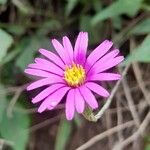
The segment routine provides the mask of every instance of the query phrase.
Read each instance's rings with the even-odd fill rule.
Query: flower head
[[[57,53],[57,54],[44,49],[40,49],[39,52],[46,58],[36,58],[34,63],[28,65],[28,69],[25,70],[25,73],[35,76],[37,76],[41,78],[27,86],[27,90],[32,90],[46,85],[47,87],[32,99],[32,102],[35,103],[42,102],[37,112],[42,112],[47,109],[51,110],[55,108],[66,94],[65,111],[66,109],[66,119],[71,120],[74,116],[75,109],[79,113],[83,113],[86,105],[95,110],[98,106],[97,100],[93,94],[93,92],[103,97],[108,97],[109,95],[108,91],[98,84],[99,81],[107,81],[118,80],[122,77],[116,73],[112,73],[108,72],[108,70],[123,61],[124,57],[122,56],[118,56],[120,50],[116,49],[113,49],[109,52],[108,52],[111,48],[113,44],[111,41],[106,40],[101,43],[98,47],[96,47],[88,57],[86,57],[88,42],[88,34],[85,32],[80,32],[75,43],[74,49],[71,43],[67,36],[63,37],[63,41],[61,45],[56,39],[52,39],[52,43]]]

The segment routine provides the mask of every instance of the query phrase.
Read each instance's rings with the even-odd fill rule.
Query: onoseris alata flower
[[[66,118],[69,120],[73,119],[75,110],[79,113],[83,113],[86,105],[87,106],[93,109],[98,108],[98,103],[93,93],[93,92],[103,97],[109,97],[109,92],[99,84],[98,85],[99,81],[107,81],[118,80],[122,77],[120,74],[108,72],[109,69],[117,65],[124,60],[124,56],[118,56],[120,50],[112,48],[113,43],[111,41],[107,40],[104,41],[93,50],[89,56],[86,56],[88,44],[88,32],[80,32],[75,43],[74,49],[68,37],[66,36],[63,37],[62,44],[55,39],[52,40],[52,43],[57,53],[57,54],[50,51],[43,49],[38,50],[45,58],[36,58],[34,63],[28,65],[28,69],[25,70],[25,73],[35,76],[41,77],[38,80],[30,84],[27,88],[27,90],[32,90],[46,85],[47,87],[31,100],[34,103],[42,102],[38,110],[41,113],[47,109],[52,110],[61,102],[62,98],[66,95],[65,108],[66,114]]]

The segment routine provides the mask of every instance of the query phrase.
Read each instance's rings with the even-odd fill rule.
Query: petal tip
[[[104,43],[112,46],[113,44],[113,42],[109,40],[105,40]]]
[[[117,76],[119,81],[122,77],[123,76],[119,74]]]
[[[52,39],[51,42],[54,43],[58,41],[56,39]]]
[[[122,57],[123,61],[125,58],[123,55]]]
[[[105,90],[102,96],[106,98],[108,98],[110,95],[110,93],[106,90]]]
[[[26,67],[31,68],[35,65],[34,64],[30,64]]]
[[[44,112],[45,109],[44,108],[40,108],[39,106],[38,111],[38,113],[40,113]]]
[[[93,109],[97,109],[98,107],[98,102],[96,105],[91,108]]]
[[[111,94],[107,92],[105,95],[107,97],[111,96],[109,95]]]
[[[70,121],[73,119],[73,116],[69,115],[66,115],[67,120]]]
[[[81,114],[84,112],[84,108],[83,110],[78,110],[78,113]]]
[[[63,39],[68,39],[68,37],[67,36],[63,36]]]
[[[40,47],[39,51],[41,54],[45,51],[47,51],[45,49],[41,48]]]
[[[38,109],[38,113],[42,113],[43,111]]]
[[[28,74],[28,71],[30,70],[26,69],[25,68],[24,73]]]
[[[28,91],[32,90],[29,85],[26,89]]]
[[[39,58],[35,58],[34,60],[37,64],[39,62]]]
[[[33,98],[31,102],[34,104],[36,103],[36,100]]]

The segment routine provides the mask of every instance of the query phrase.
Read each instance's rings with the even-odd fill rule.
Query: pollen
[[[86,74],[85,70],[82,65],[76,64],[72,63],[74,64],[68,66],[67,64],[64,74],[64,78],[68,85],[73,87],[77,87],[83,84],[85,80]]]

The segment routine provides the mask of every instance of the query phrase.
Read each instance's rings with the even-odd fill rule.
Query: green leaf
[[[120,30],[122,27],[122,21],[121,17],[117,16],[115,17],[114,17],[112,21],[113,25],[114,28]]]
[[[93,0],[92,2],[91,0],[93,7],[93,9],[97,12],[99,12],[102,8],[102,1],[97,0]]]
[[[70,125],[72,125],[70,121],[69,123],[67,120],[61,120],[58,131],[56,139],[55,148],[55,150],[65,150],[65,147],[68,141],[72,130],[72,126]]]
[[[135,26],[129,33],[130,35],[134,34],[135,35],[145,34],[150,33],[150,18],[148,18],[146,19]]]
[[[29,135],[29,131],[26,129],[28,128],[30,123],[28,115],[26,114],[15,112],[14,113],[12,118],[8,118],[5,112],[5,116],[4,114],[3,119],[1,123],[0,124],[0,133],[3,138],[7,140],[12,142],[13,144],[13,149],[16,150],[25,150],[26,145],[28,140]]]
[[[79,0],[67,0],[67,4],[65,10],[65,15],[68,16],[69,16],[72,11],[76,5],[78,1]]]
[[[75,116],[74,121],[77,127],[81,127],[82,123],[82,121],[79,115],[77,116]]]
[[[144,150],[150,150],[150,136],[149,135],[145,137],[144,136],[145,145]]]
[[[47,33],[54,31],[52,30],[56,31],[60,29],[61,28],[61,24],[58,20],[52,19],[47,21],[46,19],[45,23],[44,21],[38,30],[37,33],[39,35],[44,35],[49,34]]]
[[[0,0],[0,4],[4,5],[7,1],[8,0]]]
[[[81,31],[85,31],[89,33],[90,41],[89,39],[90,44],[93,44],[94,42],[94,44],[98,42],[99,42],[100,34],[100,32],[101,34],[100,29],[102,29],[102,23],[96,28],[90,25],[92,24],[88,23],[91,21],[92,17],[92,16],[87,15],[83,15],[80,19],[80,29]]]
[[[27,37],[23,39],[23,40],[17,48],[18,50],[19,48],[22,52],[21,55],[17,58],[16,62],[16,66],[17,66],[23,71],[27,66],[27,65],[33,61],[34,55],[34,54],[39,51],[37,50],[43,46],[45,48],[49,47],[45,45],[49,44],[49,39],[45,37]]]
[[[12,2],[20,11],[21,12],[25,14],[31,14],[32,13],[32,9],[30,5],[28,5],[30,4],[26,2],[28,1],[16,0],[12,0]]]
[[[5,90],[1,83],[0,84],[0,123],[1,123],[3,116],[6,105],[6,97]]]
[[[8,31],[13,34],[17,35],[21,35],[24,34],[26,29],[25,26],[13,24],[10,24],[6,27],[7,31]]]
[[[0,48],[0,63],[5,56],[6,56],[8,48],[10,47],[13,41],[13,38],[10,36],[12,35],[10,35],[6,32],[4,30],[0,29],[0,43],[1,41]]]
[[[13,50],[7,54],[5,58],[2,62],[1,65],[3,65],[9,62],[14,59],[19,52],[20,51]]]
[[[137,13],[141,6],[141,4],[143,0],[119,0],[115,2],[114,3],[101,11],[98,12],[93,18],[91,22],[93,26],[94,25],[98,23],[98,22],[103,20],[117,16],[124,14],[126,14],[132,17],[133,16],[137,14],[135,13]]]
[[[141,45],[134,49],[133,52],[129,55],[124,63],[125,64],[135,61],[144,62],[148,62],[146,63],[150,62],[150,35],[147,35],[147,36],[144,40]]]
[[[144,150],[150,150],[150,144],[149,144],[145,146]]]

